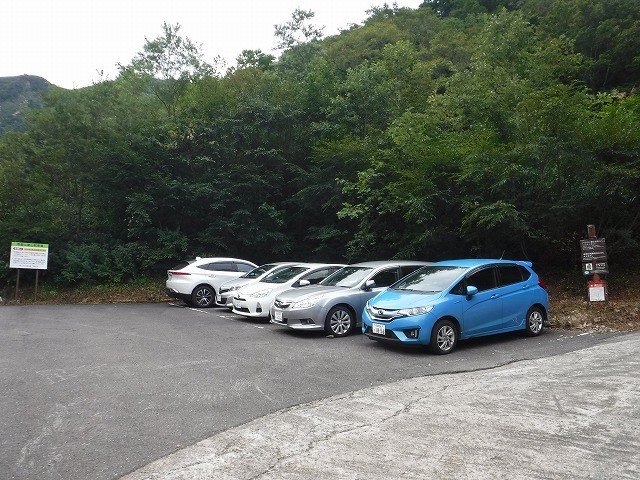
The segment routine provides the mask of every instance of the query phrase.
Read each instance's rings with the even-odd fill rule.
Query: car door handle
[[[500,295],[498,294],[493,294],[490,298],[492,299],[500,297]]]

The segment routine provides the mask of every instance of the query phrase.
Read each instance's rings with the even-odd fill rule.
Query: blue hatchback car
[[[548,294],[530,262],[487,259],[464,259],[438,262],[424,267],[403,278],[367,302],[363,316],[363,333],[373,340],[429,345],[435,354],[448,354],[456,347],[458,340],[519,330],[523,331],[529,336],[539,335],[548,319]]]

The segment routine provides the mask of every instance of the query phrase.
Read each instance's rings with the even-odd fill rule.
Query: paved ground
[[[124,480],[233,479],[515,479],[640,479],[640,332],[610,340],[604,344],[554,357],[518,362],[509,365],[481,371],[420,377],[345,394],[283,410],[221,433],[126,476]],[[355,408],[342,408],[347,403]]]
[[[551,330],[534,339],[515,333],[462,342],[452,355],[434,356],[422,349],[397,348],[373,342],[359,334],[342,339],[291,332],[275,326],[242,319],[218,309],[197,310],[162,304],[138,305],[0,306],[0,480],[113,480],[204,439],[232,433],[235,428],[271,414],[280,416],[312,401],[339,396],[325,405],[332,412],[326,421],[310,417],[315,429],[309,434],[303,422],[295,433],[313,439],[315,434],[329,438],[344,428],[346,434],[355,426],[392,417],[402,409],[403,397],[362,400],[356,391],[412,378],[425,378],[407,383],[409,390],[423,382],[448,385],[460,373],[486,370],[491,377],[501,366],[534,362],[628,337],[608,334],[587,334]],[[326,460],[326,466],[371,462],[372,455],[392,461],[380,444],[356,454],[353,450],[333,452]],[[239,454],[248,467],[261,469],[262,461],[278,458],[271,445]],[[275,436],[283,446],[290,433],[283,421],[284,437]],[[323,442],[307,444],[305,438],[298,444],[319,449]],[[452,389],[461,402],[468,397]],[[412,407],[418,419],[424,414]]]

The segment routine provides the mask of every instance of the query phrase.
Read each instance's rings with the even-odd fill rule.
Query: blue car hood
[[[370,301],[371,305],[377,308],[392,310],[407,308],[426,306],[432,303],[443,295],[443,292],[429,293],[411,292],[390,290],[386,290],[379,294]]]

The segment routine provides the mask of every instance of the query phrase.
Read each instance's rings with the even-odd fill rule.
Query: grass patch
[[[5,303],[14,304],[104,304],[131,303],[151,303],[164,302],[170,300],[165,293],[165,278],[144,278],[125,284],[85,285],[74,287],[60,287],[49,285],[41,285],[36,301],[33,286],[21,289],[17,302],[14,298],[15,290],[10,291],[10,300],[5,299]]]

